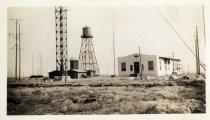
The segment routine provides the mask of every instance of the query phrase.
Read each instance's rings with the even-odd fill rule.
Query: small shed
[[[55,70],[50,72],[49,71],[49,75],[50,79],[54,79],[55,76],[61,76],[61,72],[57,70]]]
[[[40,79],[44,79],[44,76],[42,75],[32,75],[29,77],[29,81],[31,79],[37,79],[35,80]]]
[[[82,78],[86,78],[87,76],[87,71],[85,71],[77,69],[72,69],[68,71],[68,75],[73,79]]]

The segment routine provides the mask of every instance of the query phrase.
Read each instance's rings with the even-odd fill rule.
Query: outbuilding
[[[85,71],[77,69],[72,69],[68,71],[68,75],[73,79],[75,79],[86,78],[87,76],[87,71]]]

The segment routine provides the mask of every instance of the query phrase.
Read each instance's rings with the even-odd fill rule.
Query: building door
[[[139,62],[134,62],[134,74],[136,77],[139,72],[140,74],[139,67]]]

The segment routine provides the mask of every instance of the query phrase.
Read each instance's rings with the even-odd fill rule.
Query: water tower
[[[91,28],[87,26],[85,27],[83,27],[83,32],[82,37],[81,35],[82,41],[80,50],[79,59],[79,69],[87,71],[88,75],[95,75],[99,74],[99,71],[96,58],[94,49],[92,41],[93,36],[92,36],[91,32]]]

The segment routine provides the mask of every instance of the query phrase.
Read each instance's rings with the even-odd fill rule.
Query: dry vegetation
[[[206,105],[205,96],[205,81],[180,80],[180,81],[152,80],[131,80],[128,78],[94,78],[92,79],[88,79],[74,80],[68,81],[66,86],[60,82],[52,82],[30,81],[26,80],[16,84],[8,83],[8,109],[8,115],[15,115],[24,114],[28,115],[35,114],[147,114],[170,113],[206,113],[205,103]]]

